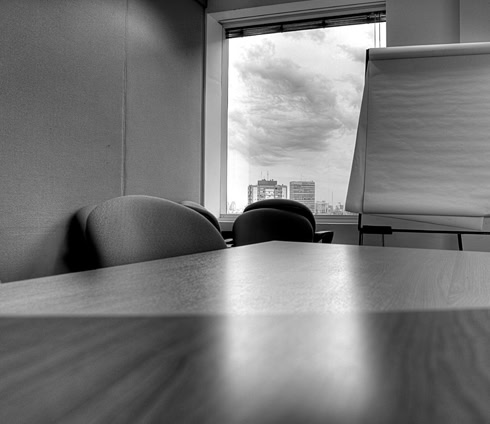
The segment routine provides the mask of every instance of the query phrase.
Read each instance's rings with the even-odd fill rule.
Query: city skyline
[[[311,180],[306,181],[296,180],[289,181],[289,187],[285,184],[281,184],[278,180],[261,178],[257,180],[257,184],[249,184],[247,190],[248,200],[247,205],[261,200],[272,199],[288,199],[298,201],[306,206],[315,214],[333,214],[340,215],[344,214],[344,204],[341,202],[334,203],[324,199],[320,200],[316,200],[316,185],[315,181]],[[237,206],[236,202],[232,201],[227,204],[227,212],[233,214],[241,213],[246,205],[242,207]]]

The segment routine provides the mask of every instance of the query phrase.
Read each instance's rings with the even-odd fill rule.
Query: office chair
[[[213,215],[210,211],[200,204],[192,201],[186,200],[179,202],[183,205],[201,214],[213,224],[217,230],[221,232],[221,228],[218,220],[215,215]]]
[[[78,225],[82,233],[85,234],[86,227],[87,221],[89,215],[97,205],[88,205],[78,210],[75,214],[74,219]]]
[[[219,230],[225,241],[228,247],[232,247],[233,245],[232,231],[228,230],[222,230],[218,220],[215,215],[214,215],[207,209],[203,206],[198,203],[191,201],[186,200],[179,203],[183,205],[192,209],[201,214],[206,218]]]
[[[275,240],[305,242],[312,242],[314,238],[314,232],[310,222],[305,217],[293,212],[270,208],[256,209],[247,211],[238,216],[233,225],[233,238],[235,246],[239,246]]]
[[[155,197],[139,195],[133,195],[114,198],[100,204],[91,211],[87,219],[85,233],[89,244],[93,249],[98,268],[152,260],[226,248],[224,240],[215,227],[203,216],[187,207],[171,201]]]
[[[93,249],[88,245],[85,233],[88,216],[97,205],[89,205],[80,209],[75,213],[70,221],[67,237],[68,248],[64,258],[64,260],[70,272],[74,272],[87,270],[95,268],[95,261],[93,255]]]
[[[314,231],[314,242],[331,243],[333,239],[334,233],[333,231],[316,231],[316,221],[312,212],[307,206],[297,201],[288,199],[268,199],[255,202],[245,207],[244,212],[260,209],[269,208],[287,211],[301,215],[309,221]]]

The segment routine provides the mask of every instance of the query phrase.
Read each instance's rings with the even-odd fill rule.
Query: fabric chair
[[[94,210],[97,205],[88,205],[78,210],[75,215],[74,218],[78,225],[82,233],[85,234],[86,226],[88,217],[90,213]]]
[[[208,220],[198,213],[182,205],[168,200],[155,197],[139,195],[133,195],[114,198],[102,203],[93,209],[88,216],[85,233],[88,241],[94,252],[99,267],[105,267],[152,260],[226,248],[226,244],[218,231]]]
[[[215,215],[213,215],[210,211],[200,204],[192,201],[186,200],[183,201],[179,203],[201,214],[213,224],[217,230],[221,232],[221,228],[218,220]]]
[[[68,268],[72,272],[82,271],[95,268],[96,264],[93,255],[93,249],[88,245],[85,233],[88,216],[97,205],[88,205],[78,210],[71,219],[68,230],[67,239],[68,248],[64,260]]]
[[[249,210],[237,217],[233,225],[233,238],[235,246],[239,246],[275,240],[305,242],[312,242],[314,237],[314,232],[310,222],[303,216],[293,212],[270,208]]]
[[[180,202],[183,205],[201,214],[213,224],[221,234],[225,241],[228,247],[233,246],[232,231],[227,231],[222,230],[218,220],[215,215],[210,212],[210,211],[200,204],[189,200],[185,200]]]
[[[305,217],[310,223],[314,231],[314,242],[331,243],[333,239],[334,233],[333,231],[316,231],[316,221],[314,216],[310,209],[305,205],[297,201],[288,199],[267,199],[265,200],[257,201],[245,207],[244,212],[260,209],[270,208],[292,212]]]

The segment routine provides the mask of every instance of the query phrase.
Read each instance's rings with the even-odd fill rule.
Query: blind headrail
[[[276,23],[259,24],[237,27],[225,28],[225,36],[227,39],[250,36],[269,34],[281,32],[286,32],[306,30],[351,25],[355,25],[377,23],[386,21],[386,11],[375,12],[348,14],[336,16],[331,16],[324,18],[314,18]]]

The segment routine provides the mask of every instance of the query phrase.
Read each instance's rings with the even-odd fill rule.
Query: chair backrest
[[[261,200],[248,205],[245,207],[244,212],[250,211],[255,209],[272,208],[292,212],[300,215],[306,218],[310,222],[315,232],[316,226],[316,222],[313,214],[311,210],[305,205],[297,201],[289,199],[268,199],[264,200]]]
[[[64,257],[64,261],[70,272],[84,271],[96,267],[93,255],[93,250],[87,242],[85,233],[88,216],[97,205],[88,205],[76,211],[69,223],[67,235],[67,250]]]
[[[237,217],[233,225],[233,233],[234,245],[238,246],[275,240],[290,241],[313,242],[314,232],[309,220],[302,216],[292,212],[271,208],[273,209],[254,209],[243,213]]]
[[[218,220],[215,215],[214,215],[207,209],[203,206],[198,203],[192,201],[186,200],[179,203],[201,214],[202,215],[212,223],[218,231],[222,231]]]
[[[148,196],[135,195],[115,198],[102,203],[93,209],[88,216],[85,231],[87,239],[94,251],[98,267],[105,267],[152,260],[226,248],[226,245],[221,235],[209,221],[198,213],[180,204],[164,199]]]
[[[96,205],[87,205],[76,212],[74,216],[74,219],[83,235],[85,234],[86,226],[88,217],[91,212],[95,209]]]

